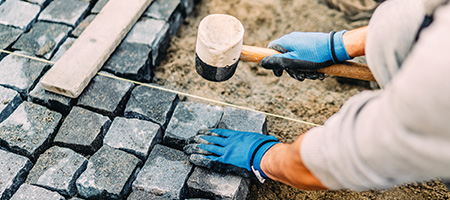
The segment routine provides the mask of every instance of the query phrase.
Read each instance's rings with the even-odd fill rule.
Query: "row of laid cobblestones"
[[[186,139],[196,134],[198,129],[219,127],[266,134],[266,115],[228,107],[224,108],[206,104],[180,101],[178,95],[157,89],[136,85],[130,82],[99,75],[94,78],[79,98],[73,99],[45,91],[39,84],[39,80],[52,65],[15,55],[0,54],[0,200],[17,199],[161,199],[246,199],[249,194],[251,180],[237,176],[219,173],[191,165],[182,150]],[[57,61],[102,9],[108,0],[0,0],[0,48],[22,54],[40,57],[50,61]],[[182,22],[192,11],[198,0],[154,0],[142,16],[102,68],[103,73],[128,79],[150,83],[153,77],[152,69],[163,59],[171,37],[176,33]]]

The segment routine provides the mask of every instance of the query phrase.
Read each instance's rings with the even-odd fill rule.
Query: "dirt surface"
[[[344,102],[367,87],[339,83],[335,77],[328,77],[322,81],[314,81],[308,80],[300,82],[291,78],[286,74],[279,78],[275,77],[272,72],[261,68],[258,64],[241,62],[234,77],[225,82],[218,83],[206,81],[197,74],[194,68],[194,51],[198,24],[202,18],[209,14],[216,13],[230,14],[240,19],[245,28],[244,44],[264,47],[271,41],[285,34],[295,31],[316,31],[327,32],[334,30],[350,29],[366,25],[368,21],[348,22],[340,11],[330,9],[324,4],[319,1],[295,0],[203,0],[186,20],[172,41],[166,57],[160,66],[156,68],[154,81],[169,88],[212,99],[226,102],[262,111],[281,115],[322,125],[332,115],[337,112]],[[269,181],[264,184],[255,183],[252,188],[251,199],[446,199],[450,198],[450,193],[440,181],[432,181],[427,183],[406,185],[383,191],[356,192],[344,191],[308,191],[296,189],[278,182]],[[290,142],[314,126],[272,117],[268,117],[268,132],[284,142]],[[200,101],[188,97],[188,101]]]

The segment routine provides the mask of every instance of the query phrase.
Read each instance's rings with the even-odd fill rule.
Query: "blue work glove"
[[[325,33],[315,32],[294,32],[283,36],[269,43],[268,48],[276,50],[282,53],[266,57],[262,60],[261,64],[263,68],[269,69],[273,70],[274,74],[279,77],[284,70],[292,77],[300,81],[306,79],[323,79],[324,77],[323,73],[317,72],[318,70],[343,61],[351,59],[346,50],[343,41],[343,34],[347,31],[345,30],[338,32]]]
[[[224,129],[212,129],[210,130],[200,130],[197,135],[188,139],[188,144],[184,148],[185,153],[191,156],[189,159],[193,164],[215,170],[224,173],[230,173],[245,177],[252,177],[252,172],[262,183],[267,176],[262,171],[260,167],[260,162],[266,151],[279,142],[275,137],[252,132],[243,132]]]

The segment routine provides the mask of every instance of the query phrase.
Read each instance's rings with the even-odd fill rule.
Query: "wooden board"
[[[49,91],[73,98],[78,97],[81,93],[112,53],[129,31],[153,0],[110,0],[97,16],[68,50],[59,60],[44,76],[40,82],[43,88]]]

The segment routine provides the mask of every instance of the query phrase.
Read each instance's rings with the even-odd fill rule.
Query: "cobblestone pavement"
[[[181,151],[187,138],[196,134],[198,129],[220,127],[244,131],[266,132],[266,115],[237,109],[183,101],[175,94],[122,80],[98,75],[94,78],[79,98],[72,99],[43,90],[39,83],[40,78],[51,68],[51,64],[4,53],[0,55],[0,200],[15,199],[182,199],[246,199],[249,195],[251,180],[236,176],[218,173],[191,165],[186,155]],[[0,0],[0,48],[22,54],[41,58],[51,61],[57,61],[71,45],[101,10],[108,0]],[[186,16],[190,14],[199,0],[154,0],[137,23],[101,69],[105,73],[130,80],[151,83],[153,76],[152,69],[160,63],[169,45],[170,39],[177,31]]]

